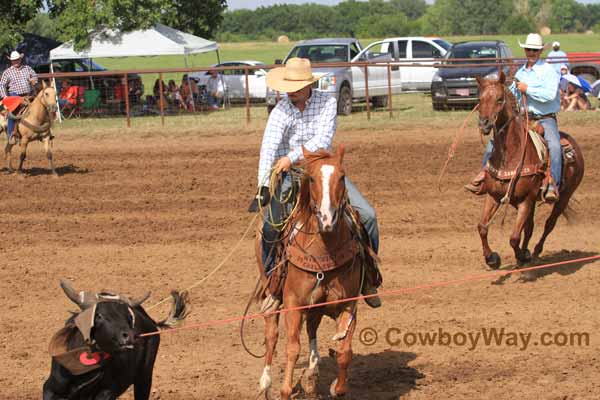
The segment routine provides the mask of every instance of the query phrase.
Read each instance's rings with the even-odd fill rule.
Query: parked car
[[[402,84],[402,91],[430,91],[432,79],[437,69],[432,66],[445,56],[452,44],[438,37],[397,37],[395,38],[388,38],[381,41],[370,44],[367,49],[373,46],[381,46],[380,52],[392,55],[394,61],[405,64],[411,63],[420,65],[414,67],[404,66],[400,67],[400,77]]]
[[[292,49],[283,62],[292,57],[309,58],[312,63],[343,62],[368,62],[374,64],[392,62],[404,63],[413,61],[417,63],[432,64],[446,53],[449,43],[439,38],[409,37],[391,38],[375,42],[362,49],[359,40],[345,38],[312,40],[299,43]],[[353,102],[365,101],[366,91],[365,70],[363,66],[315,68],[315,72],[325,75],[315,87],[319,90],[326,91],[338,99],[338,114],[347,115],[351,114]],[[404,90],[429,90],[435,68],[419,67],[392,66],[390,72],[391,94],[399,93]],[[374,66],[368,68],[368,90],[370,100],[375,107],[385,107],[388,103],[388,77],[387,68]],[[274,91],[267,90],[267,106],[269,111],[275,106],[277,95]]]
[[[348,38],[333,38],[329,39],[317,39],[300,42],[292,49],[283,61],[284,64],[291,57],[309,58],[313,64],[323,63],[368,61],[374,63],[384,61],[392,61],[392,57],[388,52],[383,53],[376,51],[374,47],[364,52],[358,39]],[[315,89],[330,93],[338,100],[338,114],[351,115],[353,102],[364,101],[366,97],[365,71],[363,66],[355,66],[351,67],[321,67],[313,68],[314,73],[324,75],[315,85]],[[386,106],[388,94],[387,69],[383,67],[369,67],[368,71],[369,97],[375,106]],[[273,109],[277,101],[278,93],[267,88],[267,107],[269,112]],[[396,92],[401,89],[398,71],[394,71],[393,86]],[[279,93],[279,96],[285,96],[285,93]],[[275,63],[283,63],[280,59]]]
[[[229,61],[211,65],[211,67],[240,67],[240,69],[225,70],[220,72],[229,100],[238,100],[245,99],[245,72],[243,67],[247,66],[254,67],[265,65],[262,62],[253,60],[246,60],[244,61]],[[258,69],[248,69],[248,76],[249,97],[254,100],[264,100],[266,96],[266,76],[267,70],[260,68]],[[210,72],[196,72],[190,74],[190,78],[196,80],[199,86],[205,85],[210,77]]]
[[[115,87],[120,85],[124,75],[104,75],[102,76],[84,77],[86,76],[68,78],[71,82],[71,84],[82,87],[86,90],[92,89],[99,90],[101,100],[104,104],[107,100],[113,100],[115,96]],[[62,72],[93,72],[108,71],[108,69],[100,65],[89,59],[70,59],[68,60],[56,60],[52,61],[52,66],[55,73]],[[141,102],[144,89],[141,77],[137,74],[128,74],[128,85],[130,92],[130,99],[133,104]],[[50,64],[41,64],[33,69],[40,74],[46,74],[50,73]],[[56,78],[57,85],[60,89],[62,79]]]
[[[471,107],[479,102],[479,96],[476,76],[491,79],[498,79],[498,69],[497,65],[479,66],[471,66],[475,64],[489,64],[494,62],[489,58],[512,58],[512,52],[504,41],[468,41],[454,44],[446,55],[446,61],[442,63],[450,66],[440,68],[434,76],[431,85],[432,104],[434,110],[441,110],[451,108],[458,108]],[[505,74],[509,74],[509,67],[504,65],[502,69]],[[463,61],[447,61],[451,59],[467,59]]]

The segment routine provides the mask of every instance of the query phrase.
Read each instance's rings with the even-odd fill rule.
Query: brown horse
[[[26,107],[24,111],[18,118],[16,122],[12,138],[7,143],[5,149],[5,156],[7,163],[8,174],[14,172],[11,160],[11,151],[16,142],[17,137],[20,150],[19,164],[16,172],[22,177],[22,168],[26,155],[28,144],[33,141],[43,141],[50,168],[54,177],[58,176],[53,164],[52,153],[51,151],[52,139],[51,129],[54,116],[57,110],[56,93],[54,87],[47,85],[45,81],[42,82],[42,89]]]
[[[301,184],[297,207],[291,216],[283,235],[283,262],[278,266],[287,274],[283,288],[283,305],[286,310],[318,303],[354,297],[359,295],[364,274],[364,265],[358,244],[355,240],[348,221],[344,214],[347,204],[343,166],[343,148],[341,145],[334,155],[322,150],[314,153],[304,150],[305,170]],[[315,394],[319,360],[317,341],[317,330],[324,314],[337,321],[337,332],[332,340],[338,341],[337,360],[339,369],[337,377],[331,385],[330,391],[333,396],[343,395],[347,390],[347,371],[352,358],[351,344],[356,322],[356,300],[312,309],[284,311],[287,339],[287,361],[281,395],[283,399],[289,399],[294,385],[293,372],[300,353],[300,333],[303,319],[306,319],[310,351],[309,366],[304,375],[303,386],[307,394]],[[259,386],[267,398],[271,384],[270,370],[278,336],[278,314],[265,316],[266,356],[265,365]],[[260,231],[256,243],[256,254],[263,287],[269,284],[262,264]]]
[[[495,269],[500,266],[501,260],[498,254],[490,249],[487,237],[489,224],[501,205],[502,200],[506,195],[510,204],[517,209],[517,217],[510,239],[510,244],[520,265],[531,261],[531,253],[527,248],[534,229],[534,216],[536,200],[541,199],[541,189],[544,179],[546,167],[539,157],[533,142],[526,130],[526,119],[518,113],[515,98],[505,84],[505,77],[502,73],[498,80],[477,79],[480,93],[479,124],[482,134],[489,134],[493,129],[494,135],[494,147],[491,155],[483,184],[487,193],[483,213],[478,228],[482,243],[484,257],[488,266]],[[584,168],[584,158],[578,145],[572,137],[561,132],[561,139],[567,139],[574,152],[574,159],[563,165],[563,175],[560,187],[559,201],[554,204],[552,211],[545,224],[544,231],[534,250],[533,257],[538,257],[542,251],[545,240],[554,228],[558,218],[566,209],[570,199],[583,178]]]

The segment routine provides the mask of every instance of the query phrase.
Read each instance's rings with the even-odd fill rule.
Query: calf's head
[[[111,353],[133,349],[136,337],[135,329],[136,317],[135,308],[148,298],[148,294],[138,301],[124,296],[106,293],[100,293],[77,291],[66,281],[61,281],[61,286],[68,298],[80,307],[81,311],[75,316],[74,321],[87,343],[94,346],[99,350]]]

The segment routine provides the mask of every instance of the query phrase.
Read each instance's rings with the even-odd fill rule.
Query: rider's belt
[[[542,115],[540,115],[532,113],[528,113],[528,115],[529,119],[534,120],[538,120],[545,119],[549,118],[556,119],[556,115],[557,114],[553,113]]]

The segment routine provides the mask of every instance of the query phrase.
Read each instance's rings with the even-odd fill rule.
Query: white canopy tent
[[[50,71],[54,72],[52,61],[57,60],[82,59],[89,59],[105,57],[125,57],[171,55],[183,55],[186,68],[188,64],[188,56],[206,52],[215,51],[218,63],[220,60],[217,43],[157,23],[152,28],[124,33],[111,30],[95,33],[92,37],[90,46],[82,51],[75,51],[71,40],[50,51]]]
[[[218,47],[217,43],[177,30],[161,24],[157,24],[149,29],[123,33],[110,31],[99,32],[93,36],[90,47],[78,52],[74,50],[72,42],[68,42],[50,51],[50,60],[78,59],[109,57],[153,56],[162,55],[181,55],[187,58],[188,55],[212,51],[216,51],[218,56]]]

